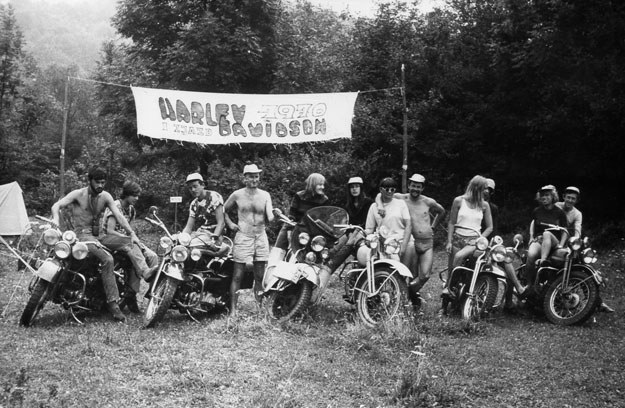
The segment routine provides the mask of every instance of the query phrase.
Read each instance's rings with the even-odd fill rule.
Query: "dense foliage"
[[[210,1],[121,0],[112,23],[122,40],[103,44],[98,65],[92,76],[99,84],[71,82],[68,148],[70,185],[77,183],[91,163],[103,164],[110,170],[113,191],[125,177],[139,179],[146,190],[142,203],[166,206],[169,195],[184,195],[182,181],[186,173],[200,170],[224,196],[240,185],[240,169],[245,160],[254,160],[266,169],[263,183],[283,207],[308,173],[318,170],[328,177],[330,198],[337,204],[344,200],[343,182],[350,175],[358,173],[367,179],[367,190],[374,194],[377,181],[386,175],[401,176],[403,111],[400,89],[401,65],[405,65],[409,145],[408,173],[421,172],[428,180],[427,192],[447,206],[474,174],[481,173],[498,181],[495,201],[504,206],[502,225],[507,231],[526,226],[536,189],[544,184],[577,185],[582,189],[586,223],[623,220],[623,209],[604,205],[606,197],[615,202],[624,197],[617,187],[625,177],[625,168],[617,164],[625,150],[625,41],[625,4],[608,0],[538,0],[522,2],[511,0],[449,0],[446,7],[423,15],[414,4],[400,2],[381,4],[373,19],[327,11],[303,1],[258,0]],[[161,142],[136,137],[134,104],[130,90],[109,83],[212,92],[271,93],[362,91],[356,106],[352,140],[320,145],[289,146],[202,147]],[[54,182],[63,96],[63,67],[38,68],[25,53],[10,5],[3,8],[2,45],[3,59],[0,95],[2,122],[0,152],[3,168],[0,183],[18,178],[31,198],[30,207],[43,212],[55,197]],[[47,201],[37,192],[48,188]]]

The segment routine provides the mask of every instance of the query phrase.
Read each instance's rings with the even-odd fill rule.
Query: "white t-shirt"
[[[369,209],[366,222],[365,229],[367,233],[371,233],[383,226],[384,226],[388,229],[389,233],[386,238],[390,238],[393,237],[399,239],[403,238],[405,229],[410,227],[410,214],[407,206],[404,200],[397,199],[393,198],[389,203],[384,203],[379,208],[377,203],[373,203]],[[379,213],[378,209],[383,209],[385,213],[383,218]]]

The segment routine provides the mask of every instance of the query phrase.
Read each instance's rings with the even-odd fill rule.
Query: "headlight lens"
[[[308,252],[305,257],[305,261],[308,263],[315,263],[316,261],[316,254],[313,252]]]
[[[187,259],[188,255],[188,251],[187,248],[181,245],[176,245],[172,250],[171,255],[172,259],[176,262],[183,262]]]
[[[298,236],[298,241],[300,245],[305,246],[307,245],[310,240],[310,235],[306,232],[301,232]]]
[[[54,249],[55,255],[59,258],[64,259],[68,258],[71,253],[71,248],[69,244],[64,241],[60,241],[55,244]]]
[[[75,259],[80,260],[85,259],[87,256],[89,251],[87,245],[81,242],[77,242],[72,248],[72,255]]]
[[[493,261],[498,262],[503,262],[506,258],[506,251],[504,247],[500,245],[496,245],[491,251],[491,257]]]
[[[477,249],[483,251],[487,249],[488,247],[488,239],[482,236],[481,236],[477,239],[476,244]]]
[[[193,248],[195,249],[192,249],[191,254],[190,256],[193,261],[197,261],[201,258],[202,254],[201,250],[197,248]]]
[[[569,244],[572,250],[577,251],[581,249],[582,241],[577,237],[571,237],[569,240]]]
[[[324,248],[321,252],[322,259],[326,260],[329,256],[329,250],[326,248]]]
[[[161,237],[159,244],[162,248],[168,249],[169,248],[173,245],[173,241],[168,237]]]
[[[495,245],[501,245],[503,242],[503,240],[501,236],[496,235],[496,236],[493,237],[493,241]]]
[[[55,245],[56,243],[60,241],[61,237],[61,235],[59,231],[53,228],[49,228],[49,229],[45,231],[43,235],[45,243],[51,246]]]
[[[321,251],[325,248],[326,244],[326,240],[323,236],[319,235],[314,237],[311,243],[311,249],[316,252],[320,252]]]
[[[77,239],[76,235],[73,231],[69,230],[67,231],[65,231],[62,236],[62,239],[70,244],[70,245],[74,243]]]
[[[366,237],[366,245],[373,249],[377,248],[377,247],[379,243],[379,237],[375,234],[371,234]]]
[[[385,241],[384,246],[384,251],[387,255],[391,255],[399,253],[400,247],[399,241],[395,239],[389,239]]]
[[[584,263],[589,264],[595,263],[597,261],[597,257],[595,251],[590,248],[589,248],[583,251],[583,259]]]
[[[191,238],[190,234],[186,233],[179,233],[177,237],[179,244],[186,246],[190,244]]]

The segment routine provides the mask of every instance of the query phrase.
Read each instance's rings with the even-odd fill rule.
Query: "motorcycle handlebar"
[[[564,227],[560,227],[562,226],[546,223],[541,222],[540,225],[543,226],[547,227],[548,229],[563,230],[568,230]]]

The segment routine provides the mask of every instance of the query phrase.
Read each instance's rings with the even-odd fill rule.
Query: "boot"
[[[127,297],[126,300],[126,304],[131,313],[135,314],[139,314],[142,312],[141,311],[137,302],[136,295],[136,293],[132,292],[130,292]]]
[[[123,322],[127,321],[125,316],[121,311],[117,302],[113,301],[114,302],[108,302],[107,304],[107,308],[113,317],[115,321]]]

